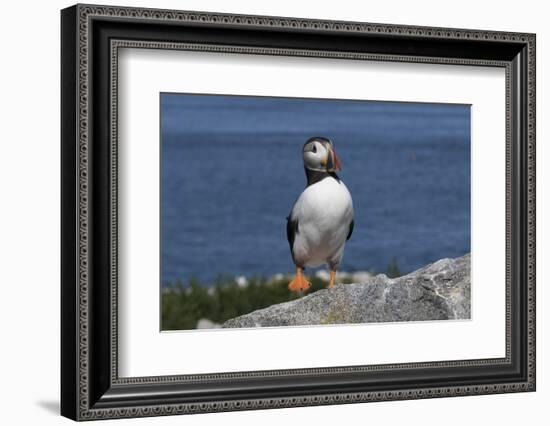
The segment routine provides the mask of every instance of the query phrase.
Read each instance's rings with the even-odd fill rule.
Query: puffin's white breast
[[[345,242],[353,216],[353,205],[351,196],[344,182],[328,177],[306,188],[296,202],[291,214],[291,218],[298,221],[298,232],[295,239],[293,249],[294,257],[301,260],[306,266],[317,266],[325,262],[330,258],[335,258],[339,260],[342,256]]]

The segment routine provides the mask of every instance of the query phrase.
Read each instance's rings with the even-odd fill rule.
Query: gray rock
[[[402,277],[391,279],[383,274],[377,275],[361,283],[336,285],[331,289],[324,289],[290,302],[274,305],[227,321],[221,326],[227,328],[287,326],[412,321],[460,319],[470,319],[470,253],[454,259],[443,259]]]

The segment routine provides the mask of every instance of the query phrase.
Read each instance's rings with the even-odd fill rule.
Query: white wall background
[[[2,424],[68,424],[69,420],[58,416],[59,394],[59,238],[60,232],[59,72],[59,10],[73,3],[54,0],[48,2],[26,1],[4,3],[2,8],[0,82],[0,290],[0,395]],[[548,218],[550,213],[550,152],[547,142],[550,127],[545,119],[550,113],[548,82],[550,74],[550,34],[544,2],[535,0],[513,1],[464,1],[448,3],[428,0],[371,2],[344,0],[326,2],[286,0],[255,1],[251,0],[160,0],[111,1],[105,0],[104,4],[332,19],[420,25],[533,32],[537,33],[537,92],[538,126],[537,170],[538,336],[538,389],[536,393],[379,403],[143,419],[118,420],[119,424],[131,424],[246,425],[297,424],[303,422],[319,425],[361,423],[392,425],[402,423],[413,425],[465,425],[486,422],[502,425],[546,424],[550,397],[550,316],[546,308],[550,303],[550,293],[546,285],[550,277],[550,239]]]

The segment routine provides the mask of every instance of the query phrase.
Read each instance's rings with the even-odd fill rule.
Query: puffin
[[[351,238],[354,226],[354,212],[351,194],[344,183],[335,172],[341,171],[341,163],[331,140],[325,137],[315,136],[307,140],[303,146],[302,153],[307,185],[294,204],[287,219],[287,237],[290,248],[292,259],[296,267],[296,272],[288,287],[290,291],[300,291],[307,290],[311,285],[303,274],[305,267],[315,267],[326,264],[330,272],[329,288],[334,287],[336,272],[343,257],[345,242]]]

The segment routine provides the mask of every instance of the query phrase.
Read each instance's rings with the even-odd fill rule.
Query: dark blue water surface
[[[332,138],[344,168],[339,174],[352,194],[355,212],[355,230],[347,244],[341,269],[346,271],[367,270],[384,271],[394,256],[402,272],[408,272],[441,258],[458,256],[470,251],[470,107],[465,105],[203,95],[161,94],[162,203],[161,210],[161,280],[164,285],[195,276],[205,283],[212,282],[219,273],[250,276],[293,272],[294,268],[286,238],[286,218],[295,200],[305,187],[301,150],[305,140],[314,135]]]

